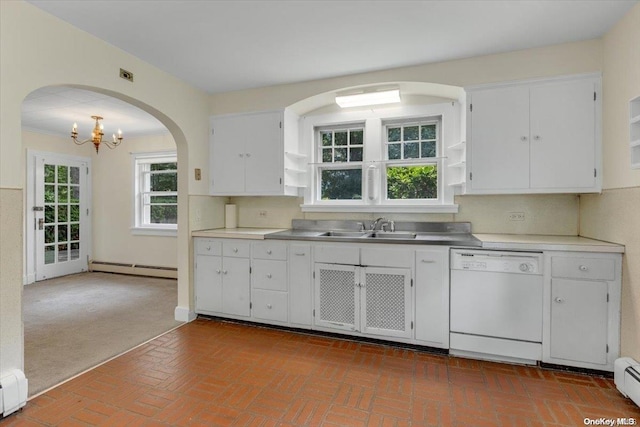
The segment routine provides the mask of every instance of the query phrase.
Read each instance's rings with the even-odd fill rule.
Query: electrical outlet
[[[266,217],[267,215],[267,211],[265,210],[260,210],[259,212],[259,216],[262,217]]]
[[[195,168],[195,179],[196,181],[200,181],[201,179],[201,169],[199,168]]]
[[[525,213],[523,212],[509,212],[508,217],[510,221],[524,221],[525,219]]]

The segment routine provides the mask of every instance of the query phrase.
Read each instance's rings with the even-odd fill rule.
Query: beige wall
[[[190,290],[191,271],[190,264],[189,195],[207,194],[208,188],[208,96],[174,77],[22,1],[0,1],[0,201],[0,365],[0,373],[13,368],[23,369],[22,288],[23,224],[16,228],[16,218],[23,218],[23,181],[25,164],[21,139],[21,105],[26,95],[39,88],[52,85],[73,85],[98,91],[122,99],[154,115],[168,128],[176,141],[179,163],[179,226],[177,242],[178,288],[178,306],[187,308],[191,305]],[[118,72],[120,67],[130,70],[137,76],[134,84],[120,78]],[[203,181],[195,181],[192,171],[195,167],[203,169]]]
[[[92,259],[99,261],[129,263],[166,267],[177,267],[177,237],[136,235],[130,231],[133,221],[133,173],[131,155],[133,153],[176,150],[176,145],[170,133],[163,134],[137,138],[129,138],[124,141],[123,145],[113,150],[103,148],[98,155],[92,154],[93,218],[93,250]]]
[[[302,213],[299,206],[303,202],[303,198],[287,197],[231,197],[230,202],[238,206],[238,223],[240,227],[277,228],[290,228],[292,219],[363,219],[372,220],[381,216],[398,221],[470,221],[474,233],[502,233],[564,235],[578,235],[578,221],[579,199],[578,195],[554,194],[552,195],[512,195],[478,196],[456,196],[455,201],[459,206],[459,212],[455,214],[410,214],[388,213]],[[525,221],[510,221],[507,216],[511,212],[521,212],[525,214]]]
[[[603,188],[607,189],[640,186],[640,169],[631,170],[630,165],[629,128],[629,101],[633,98],[640,95],[640,4],[637,4],[628,14],[607,33],[603,39],[604,62],[603,83]]]
[[[582,195],[580,205],[580,235],[625,244],[626,250],[623,260],[623,273],[621,318],[622,330],[621,343],[623,356],[630,356],[640,361],[640,170],[630,170],[629,145],[628,100],[640,94],[640,4],[638,4],[604,36],[603,110],[604,192],[600,195]]]

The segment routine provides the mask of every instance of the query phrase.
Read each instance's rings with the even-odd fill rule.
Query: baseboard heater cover
[[[624,396],[630,398],[634,403],[640,407],[640,363],[631,358],[626,357],[617,359],[614,363],[614,381],[617,388]]]
[[[133,264],[98,261],[90,261],[90,271],[97,272],[104,272],[125,274],[167,278],[177,278],[177,268],[171,267],[152,266],[139,264]]]
[[[14,369],[0,375],[0,412],[4,418],[26,405],[28,389],[28,381],[22,371],[18,369]]]

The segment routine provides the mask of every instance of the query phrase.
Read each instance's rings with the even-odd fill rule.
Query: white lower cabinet
[[[241,318],[250,316],[250,263],[248,242],[234,242],[229,240],[209,239],[195,239],[195,261],[195,307],[197,313],[216,315],[227,315]]]
[[[613,362],[619,357],[620,295],[621,256],[616,254],[554,253],[547,254],[550,261],[550,285],[546,302],[548,321],[543,342],[543,362],[601,370],[613,371]]]
[[[427,249],[418,249],[415,254],[415,321],[415,338],[423,344],[441,348],[449,348],[449,247],[432,247]]]
[[[312,324],[312,277],[311,254],[311,245],[296,242],[289,244],[289,292],[290,321],[292,326],[310,328]]]
[[[381,336],[411,338],[411,270],[406,268],[370,267],[315,263],[315,326]]]
[[[287,244],[283,242],[262,241],[252,243],[251,294],[251,315],[254,320],[269,323],[288,324],[288,303]]]

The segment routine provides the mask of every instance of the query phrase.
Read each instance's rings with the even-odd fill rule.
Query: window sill
[[[177,228],[165,228],[143,227],[131,227],[130,230],[132,235],[160,236],[169,237],[177,237]]]
[[[436,205],[384,205],[353,205],[349,206],[343,205],[329,205],[307,204],[300,205],[302,212],[331,212],[346,213],[351,212],[355,213],[359,212],[370,213],[378,212],[391,213],[458,213],[458,204]]]

